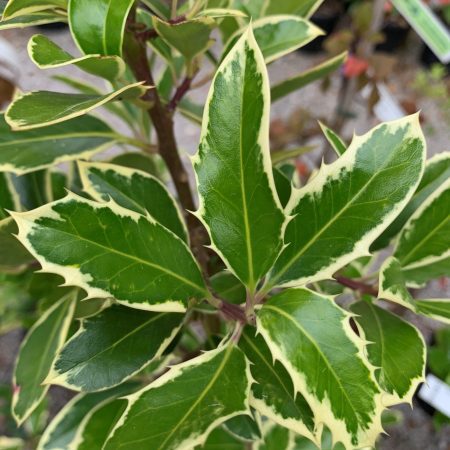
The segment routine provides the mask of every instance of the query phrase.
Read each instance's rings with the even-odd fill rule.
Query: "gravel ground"
[[[383,450],[450,450],[450,426],[438,433],[434,431],[430,417],[418,406],[412,410],[404,405],[400,409],[404,416],[403,425],[389,429],[390,438],[383,438],[378,447]],[[66,87],[48,77],[57,73],[78,77],[98,85],[98,80],[70,67],[45,72],[38,69],[29,60],[26,50],[27,41],[37,31],[32,29],[0,31],[0,38],[9,42],[15,50],[16,67],[19,68],[16,79],[18,86],[24,91],[43,89],[50,90],[69,91]],[[319,83],[315,83],[275,104],[272,109],[272,118],[286,120],[301,106],[310,108],[315,116],[331,120],[336,104],[336,100],[339,87],[339,80],[337,76],[333,76],[328,90],[324,94],[320,89]],[[399,101],[411,98],[411,81],[417,68],[418,41],[413,37],[399,57],[395,74],[387,86]],[[444,151],[449,150],[450,128],[435,102],[425,99],[418,99],[417,103],[428,124],[432,124],[435,132],[427,134],[428,156]],[[296,52],[291,54],[272,64],[269,68],[270,82],[276,82],[310,67],[323,59],[323,55],[308,55]],[[0,383],[6,383],[10,380],[14,356],[16,354],[22,333],[17,330],[0,338]],[[377,123],[376,119],[366,114],[363,100],[356,95],[352,107],[356,117],[348,120],[343,131],[343,138],[350,139],[354,131],[361,134],[369,129]],[[176,116],[177,139],[186,155],[195,152],[199,136],[199,127],[180,116]],[[425,298],[441,297],[450,297],[449,283],[436,282],[431,283],[420,295]],[[78,54],[68,33],[64,32],[44,32],[65,49]],[[429,320],[419,319],[411,314],[407,314],[407,318],[417,325],[429,340],[436,323]],[[204,101],[209,87],[205,86],[194,91],[192,95],[195,100]],[[321,157],[323,143],[316,138],[312,142],[319,145],[320,149],[311,158]],[[55,406],[56,410],[61,400],[68,396],[59,389]],[[116,129],[120,129],[122,125],[117,122]]]

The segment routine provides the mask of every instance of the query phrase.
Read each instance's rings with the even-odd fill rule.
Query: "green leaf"
[[[20,199],[14,187],[10,174],[0,172],[0,220],[10,217],[6,210],[11,210],[16,211],[21,209]]]
[[[110,390],[97,393],[87,394],[79,394],[69,401],[58,413],[46,429],[39,442],[37,450],[68,450],[74,448],[85,426],[93,413],[111,400],[116,397],[130,392],[130,386],[123,385]]]
[[[237,439],[222,428],[216,428],[211,432],[206,441],[204,445],[195,447],[195,450],[246,450],[246,444],[243,442]]]
[[[274,185],[269,149],[269,89],[266,68],[250,27],[224,60],[216,73],[208,98],[204,116],[199,150],[193,161],[197,177],[200,205],[197,214],[206,225],[215,251],[220,255],[230,269],[252,291],[261,277],[265,274],[273,263],[282,246],[281,232],[285,218]]]
[[[161,165],[164,164],[161,160],[161,157],[158,155],[151,155],[145,154],[141,152],[127,152],[116,156],[109,161],[111,164],[118,165],[128,168],[133,169],[137,169],[143,171],[160,179],[162,170]]]
[[[25,448],[25,442],[22,438],[4,436],[0,436],[0,450],[21,450]]]
[[[395,220],[372,245],[370,250],[375,251],[388,246],[392,238],[398,234],[411,216],[428,197],[450,177],[450,152],[444,152],[438,154],[427,160],[424,173],[419,185],[411,200]]]
[[[271,16],[256,20],[252,24],[254,36],[258,45],[267,64],[307,44],[318,36],[323,34],[323,31],[310,22],[297,16],[281,15],[279,16]],[[222,59],[226,56],[239,39],[245,29],[236,32],[229,40],[226,45],[222,54]]]
[[[287,79],[272,87],[271,90],[271,98],[273,103],[289,94],[298,90],[313,82],[323,78],[329,75],[338,69],[344,62],[347,57],[347,52],[344,52],[312,68],[293,77]]]
[[[430,317],[434,319],[450,325],[450,299],[431,299],[429,300],[416,300],[415,303],[416,307],[416,311],[420,314]]]
[[[358,315],[355,319],[362,329],[365,339],[371,343],[367,347],[367,356],[370,362],[376,367],[375,374],[378,384],[390,396],[385,396],[383,400],[384,404],[395,404],[404,402],[411,403],[414,394],[419,384],[425,380],[424,376],[426,357],[426,345],[419,331],[412,325],[404,321],[397,316],[366,301],[361,301],[351,305],[351,311]]]
[[[331,129],[319,121],[319,124],[327,140],[337,155],[338,157],[345,153],[346,149],[347,149],[347,145],[339,135]]]
[[[288,178],[282,171],[275,167],[273,169],[273,176],[278,196],[281,204],[284,209],[288,203],[292,193],[292,183]]]
[[[113,81],[121,76],[125,69],[125,64],[123,60],[115,56],[86,55],[76,58],[62,49],[44,35],[34,35],[30,40],[28,44],[28,53],[33,62],[41,69],[47,69],[61,67],[73,64],[85,72]]]
[[[142,4],[143,3],[148,6],[151,11],[153,11],[159,16],[165,19],[170,19],[170,9],[168,5],[164,3],[164,0],[142,0]]]
[[[91,163],[79,162],[79,169],[84,191],[99,202],[106,201],[110,198],[123,207],[144,215],[148,212],[152,218],[187,242],[187,230],[183,219],[174,199],[163,184],[156,178],[140,170],[125,168],[117,165],[101,163]]]
[[[63,9],[67,9],[67,0],[9,0],[4,10],[2,15],[2,19],[12,19],[20,16],[24,16],[48,10],[52,10],[58,8]]]
[[[0,221],[0,270],[8,272],[12,272],[19,271],[24,268],[34,260],[33,256],[28,252],[20,242],[16,239],[15,235],[18,231],[17,226],[12,218],[7,218]]]
[[[154,28],[162,39],[168,44],[175,49],[185,57],[187,61],[191,61],[197,55],[205,52],[214,42],[210,37],[212,30],[215,25],[215,21],[208,17],[204,17],[181,22],[176,24],[172,24],[163,21],[154,15],[152,18]]]
[[[144,86],[139,82],[121,88],[104,95],[98,95],[76,94],[42,91],[31,92],[17,97],[10,105],[5,114],[5,120],[10,125],[13,130],[25,130],[42,127],[66,121],[73,118],[81,116],[94,109],[113,101],[139,98],[149,88]]]
[[[293,448],[293,436],[289,429],[283,427],[269,422],[265,424],[264,435],[264,439],[256,444],[256,450],[289,450]]]
[[[285,0],[281,1],[277,0],[269,0],[266,2],[266,6],[264,10],[264,15],[283,14],[294,14],[303,17],[310,17],[317,9],[324,0]]]
[[[114,2],[114,8],[109,0],[69,0],[69,23],[72,34],[80,50],[87,54],[114,55],[121,56],[124,33],[127,16],[135,0],[119,0]]]
[[[295,391],[292,380],[289,374],[280,362],[274,361],[270,349],[261,336],[256,336],[253,330],[247,327],[244,331],[240,340],[239,345],[251,363],[250,369],[255,382],[252,386],[250,404],[262,415],[267,417],[280,425],[305,436],[316,442],[314,415],[304,397]]]
[[[342,442],[346,449],[360,448],[374,445],[377,437],[382,431],[381,416],[383,410],[382,396],[374,377],[373,368],[366,359],[364,343],[352,330],[349,322],[351,315],[336,305],[332,299],[315,293],[306,289],[291,289],[272,297],[257,314],[257,328],[270,348],[273,358],[280,361],[292,377],[295,391],[303,395],[310,406],[318,422],[328,426],[332,433],[334,442]]]
[[[283,162],[287,160],[296,158],[304,154],[311,152],[316,147],[310,146],[301,146],[303,147],[290,148],[288,149],[278,150],[271,153],[272,164],[275,165]]]
[[[369,246],[380,233],[390,224],[409,201],[419,182],[424,164],[425,144],[417,114],[397,121],[382,124],[363,136],[355,136],[347,151],[332,164],[322,166],[318,174],[303,188],[294,190],[286,210],[293,218],[287,225],[284,239],[286,246],[269,275],[265,291],[276,285],[288,287],[331,278],[335,272],[356,258],[369,254]]]
[[[41,386],[51,367],[53,360],[65,341],[72,318],[75,305],[76,291],[73,290],[64,296],[43,314],[33,326],[21,345],[15,367],[13,381],[14,388],[12,406],[12,414],[18,425],[22,424],[36,408],[45,396],[49,386]]]
[[[120,306],[113,306],[92,317],[82,321],[80,328],[64,346],[55,360],[51,371],[45,380],[46,384],[56,384],[75,390],[86,392],[102,390],[118,385],[132,376],[162,355],[180,329],[183,316],[169,313],[148,313]]]
[[[224,270],[214,275],[210,279],[210,284],[212,289],[216,293],[221,297],[232,303],[237,304],[241,304],[245,303],[246,297],[246,290],[244,285],[233,274],[228,271]]]
[[[94,410],[94,412],[88,416],[88,420],[86,420],[82,431],[78,437],[77,435],[76,448],[78,450],[102,450],[104,444],[109,434],[122,414],[126,407],[126,400],[122,399],[117,399],[105,404],[99,408]]]
[[[92,116],[85,116],[73,119],[63,123],[28,131],[12,131],[4,120],[4,116],[0,114],[0,171],[8,171],[20,175],[67,161],[78,159],[87,158],[115,144],[116,137],[110,128],[102,121]]]
[[[231,343],[171,368],[168,372],[140,391],[128,398],[129,402],[127,409],[105,445],[104,450],[122,449],[126,450],[140,448],[172,450],[190,449],[205,442],[208,435],[213,429],[233,416],[249,413],[248,398],[251,380],[248,365],[242,352]]]
[[[102,298],[115,297],[120,303],[139,309],[154,311],[184,312],[190,298],[201,299],[208,295],[197,263],[184,242],[171,232],[152,219],[121,207],[112,201],[107,204],[94,202],[70,193],[63,199],[26,213],[15,213],[14,217],[19,226],[19,239],[38,260],[45,271],[63,276],[69,285],[75,285],[86,290],[89,298]]]
[[[394,255],[400,263],[407,285],[416,286],[422,285],[430,279],[449,274],[450,260],[450,178],[448,178],[424,201],[411,217],[403,229],[394,251]]]
[[[261,432],[259,425],[256,421],[253,416],[247,415],[241,415],[233,417],[224,423],[223,428],[225,429],[232,435],[241,441],[248,442],[252,442],[258,440],[262,437]]]

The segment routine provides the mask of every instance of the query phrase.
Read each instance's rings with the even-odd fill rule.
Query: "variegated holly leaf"
[[[82,436],[85,427],[94,413],[112,400],[120,396],[128,394],[137,388],[134,384],[128,383],[109,390],[96,393],[84,394],[80,394],[71,399],[58,413],[53,419],[44,432],[37,446],[37,450],[69,450],[77,448],[77,444]]]
[[[71,290],[42,315],[29,331],[27,336],[21,345],[14,370],[13,385],[12,415],[19,426],[23,423],[37,407],[44,397],[49,387],[42,384],[50,369],[54,359],[66,338],[72,318],[77,294],[76,290]]]
[[[33,62],[41,69],[50,69],[70,65],[74,65],[85,72],[113,81],[121,76],[125,69],[125,63],[121,58],[114,56],[87,55],[76,58],[58,46],[44,35],[34,35],[30,40],[28,44],[28,53]]]
[[[208,98],[204,116],[199,150],[193,161],[196,172],[200,203],[197,215],[206,225],[215,251],[220,255],[227,265],[250,290],[254,290],[258,281],[272,265],[282,246],[282,227],[285,219],[274,185],[269,149],[269,110],[270,104],[267,71],[250,27],[229,53],[217,71]]]
[[[121,56],[125,25],[128,14],[135,0],[121,0],[115,3],[113,8],[109,2],[102,0],[70,0],[69,17],[69,23],[72,35],[79,48],[86,54],[114,55]]]
[[[112,401],[107,402],[100,407],[94,409],[88,416],[84,418],[81,432],[78,433],[77,438],[74,445],[77,450],[102,450],[103,446],[111,431],[124,411],[127,403],[125,399],[116,399]]]
[[[59,8],[59,9],[63,10],[67,9],[67,0],[9,0],[4,9],[2,15],[2,19],[12,19],[14,18],[42,12]]]
[[[399,262],[407,285],[419,287],[433,278],[450,274],[450,178],[448,178],[424,201],[411,217],[403,229],[400,235],[393,254]]]
[[[414,326],[404,321],[397,316],[367,301],[361,301],[351,305],[351,311],[358,315],[355,319],[361,328],[365,339],[371,343],[367,345],[367,355],[370,362],[376,367],[375,374],[378,384],[388,395],[383,398],[384,405],[407,402],[411,403],[414,394],[419,384],[425,380],[426,346],[421,334]]]
[[[103,390],[118,385],[132,376],[156,359],[160,357],[170,344],[180,329],[183,317],[181,314],[144,312],[120,306],[113,306],[92,317],[82,321],[80,328],[62,348],[54,362],[52,368],[45,381],[46,384],[56,384],[75,390],[86,392]]]
[[[123,207],[135,211],[144,215],[148,212],[155,220],[173,232],[183,240],[187,241],[187,230],[179,209],[175,201],[164,185],[156,178],[140,170],[131,169],[112,164],[100,163],[91,163],[79,162],[79,169],[84,191],[99,202],[106,201],[110,198]]]
[[[58,274],[64,277],[66,284],[78,286],[87,291],[89,298],[103,298],[114,297],[121,303],[139,309],[154,311],[184,312],[190,298],[205,298],[208,294],[198,266],[187,245],[170,231],[152,219],[122,207],[111,201],[107,204],[102,204],[70,194],[63,199],[26,213],[15,213],[14,217],[19,227],[19,239],[38,260],[44,271]]]
[[[342,442],[346,449],[361,448],[374,445],[377,437],[382,431],[381,416],[383,410],[382,394],[375,380],[374,369],[366,359],[364,341],[355,334],[349,323],[351,315],[336,305],[332,298],[326,297],[305,289],[290,289],[272,297],[257,313],[257,329],[262,335],[271,351],[273,358],[281,362],[291,376],[295,391],[303,395],[320,423],[328,426],[332,433],[334,442]]]
[[[347,57],[347,52],[344,52],[310,69],[283,81],[271,87],[271,97],[272,103],[282,98],[291,93],[296,91],[313,82],[323,78],[329,75],[341,67]]]
[[[263,438],[255,444],[255,450],[288,450],[295,449],[294,444],[294,435],[289,429],[284,427],[277,424],[272,423],[269,421],[264,424],[263,431]]]
[[[327,140],[338,157],[342,155],[346,151],[347,147],[346,143],[343,140],[339,135],[330,128],[323,124],[324,123],[318,122]]]
[[[240,280],[235,277],[231,272],[225,270],[213,275],[210,279],[210,285],[214,292],[227,301],[236,304],[241,304],[245,303],[246,297],[246,291],[245,287]]]
[[[383,299],[399,304],[408,309],[418,314],[424,315],[446,323],[450,322],[450,302],[446,299],[433,299],[417,300],[413,298],[407,287],[407,279],[399,262],[396,258],[390,256],[382,265],[380,269],[379,288],[378,296]],[[440,262],[435,264],[442,271],[447,267]],[[444,273],[450,273],[448,270]]]
[[[152,16],[153,25],[159,36],[168,44],[179,52],[187,61],[191,61],[194,57],[206,51],[214,42],[210,37],[212,31],[216,21],[209,17],[203,17],[185,21],[175,24],[171,24],[160,19],[156,16]]]
[[[252,27],[255,38],[264,58],[265,62],[269,63],[305,45],[317,37],[323,34],[323,31],[310,22],[295,15],[281,15],[267,17],[256,20],[252,23]],[[222,54],[222,60],[226,56],[235,45],[245,30],[245,29],[236,32],[229,40],[226,45]]]
[[[28,131],[12,131],[6,122],[3,115],[0,115],[0,171],[8,171],[20,175],[63,162],[81,158],[89,158],[94,154],[111,146],[119,139],[104,122],[92,116],[88,115],[70,120],[63,123]]]
[[[66,16],[50,11],[44,11],[41,13],[37,13],[18,17],[11,19],[2,18],[0,21],[0,31],[9,29],[13,29],[18,28],[18,29],[47,24],[62,22],[66,21]],[[0,6],[0,13],[1,11],[1,4]]]
[[[126,450],[140,448],[172,450],[187,450],[204,443],[208,435],[213,429],[233,416],[249,413],[248,398],[251,381],[248,364],[242,352],[230,343],[186,362],[172,367],[169,371],[140,391],[128,398],[128,407],[105,445],[104,450],[122,449]]]
[[[285,0],[281,1],[275,0],[269,0],[265,2],[264,15],[281,14],[294,14],[303,17],[310,17],[317,9],[323,2],[323,0]]]
[[[104,95],[86,94],[78,94],[43,91],[30,92],[19,96],[11,103],[5,114],[5,120],[10,125],[13,130],[26,130],[43,127],[66,121],[70,119],[84,115],[94,109],[104,105],[109,102],[130,99],[136,99],[143,95],[148,88],[142,85],[142,81],[121,88]]]
[[[281,204],[283,208],[288,204],[290,197],[292,193],[292,185],[291,181],[281,170],[274,166],[273,170],[273,174],[276,190]]]
[[[398,234],[411,216],[427,199],[428,197],[448,179],[450,178],[450,152],[443,152],[436,155],[426,161],[425,170],[419,185],[416,191],[410,201],[400,214],[395,220],[370,247],[370,251],[375,251],[388,246],[392,238]]]
[[[420,314],[427,316],[447,324],[450,324],[450,301],[447,297],[447,299],[439,299],[417,300],[415,302],[416,307],[416,311]]]
[[[293,383],[289,374],[280,362],[274,360],[269,348],[261,336],[256,336],[252,329],[246,328],[242,334],[239,345],[251,363],[250,369],[255,382],[252,386],[250,404],[262,415],[267,417],[280,425],[305,436],[316,442],[315,418],[312,411],[304,397],[295,391]]]
[[[338,270],[353,260],[369,253],[369,246],[374,240],[395,218],[407,203],[418,185],[424,165],[425,145],[417,114],[397,121],[382,124],[363,136],[355,136],[350,146],[340,158],[330,165],[323,165],[317,175],[304,187],[294,191],[285,211],[293,217],[287,226],[284,238],[286,246],[268,276],[265,292],[274,286],[297,286],[319,280],[328,279]]]

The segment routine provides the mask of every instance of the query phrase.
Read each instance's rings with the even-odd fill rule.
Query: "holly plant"
[[[0,159],[2,303],[16,323],[31,325],[20,349],[13,374],[12,415],[25,436],[51,385],[78,392],[53,419],[38,440],[37,449],[118,450],[252,449],[371,448],[383,430],[382,417],[390,406],[409,402],[424,377],[425,343],[417,329],[399,317],[405,310],[449,323],[449,299],[416,300],[409,290],[450,272],[450,153],[443,153],[425,162],[425,141],[416,115],[381,124],[346,145],[330,128],[322,127],[338,158],[333,163],[322,165],[301,188],[291,177],[296,150],[269,152],[270,104],[339,68],[345,53],[277,84],[270,85],[266,66],[323,33],[307,19],[322,1],[195,0],[169,6],[158,0],[12,0],[2,3],[2,29],[66,21],[80,54],[74,56],[40,33],[32,37],[28,46],[30,57],[43,70],[67,65],[104,80],[104,89],[72,78],[58,76],[73,92],[19,92],[0,120]],[[202,127],[198,151],[190,161],[183,159],[174,134],[174,115],[181,113]],[[192,101],[191,90],[210,81],[209,93],[204,106]],[[378,272],[372,267],[381,250],[385,260]],[[115,147],[116,157],[105,151]]]

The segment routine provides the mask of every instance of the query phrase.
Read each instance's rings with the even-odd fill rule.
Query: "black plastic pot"
[[[404,26],[390,22],[386,22],[381,31],[385,38],[383,42],[378,44],[375,49],[377,51],[389,53],[393,53],[401,47],[405,42],[407,38],[410,28],[409,26]]]

